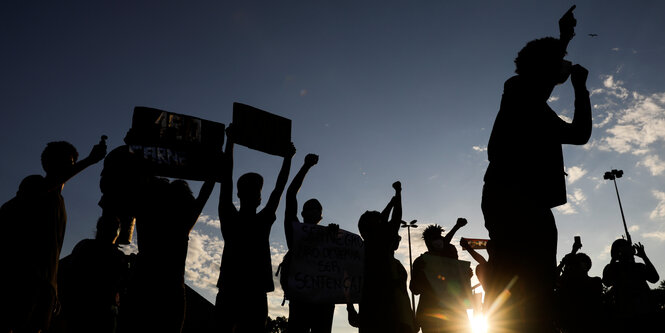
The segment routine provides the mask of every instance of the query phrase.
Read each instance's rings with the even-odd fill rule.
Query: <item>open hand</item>
[[[635,244],[633,244],[633,248],[635,249],[635,255],[643,259],[646,257],[646,252],[645,254],[644,246],[639,242]]]

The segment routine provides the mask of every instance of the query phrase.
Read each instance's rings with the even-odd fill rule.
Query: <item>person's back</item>
[[[585,253],[578,253],[570,256],[566,261],[565,268],[557,287],[556,292],[559,309],[559,326],[567,332],[588,332],[599,327],[602,323],[602,312],[603,308],[602,301],[603,289],[600,277],[589,277],[588,272],[591,267],[591,260]]]

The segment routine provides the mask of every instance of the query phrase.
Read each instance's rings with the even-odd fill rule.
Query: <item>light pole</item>
[[[407,228],[408,237],[409,253],[409,258],[410,268],[409,273],[411,278],[413,278],[412,271],[412,252],[411,248],[410,231],[411,228],[415,228],[419,227],[416,224],[417,220],[414,220],[409,223],[408,223],[404,221],[401,222],[401,227],[403,228]],[[412,291],[411,295],[412,301],[412,308],[415,313],[415,297]]]
[[[616,178],[621,178],[623,174],[622,170],[611,169],[613,170],[605,172],[604,177],[605,180],[612,180],[614,183],[615,188],[620,209],[627,240],[632,246],[632,241],[629,233],[628,230],[622,206],[620,199],[618,188],[616,182]]]

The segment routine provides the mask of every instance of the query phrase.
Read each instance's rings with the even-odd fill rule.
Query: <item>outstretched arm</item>
[[[291,142],[289,150],[284,158],[282,166],[278,175],[276,184],[274,190],[273,190],[265,207],[264,210],[273,214],[276,212],[281,196],[287,183],[290,170],[291,162],[292,158],[296,151],[295,146]]]
[[[318,156],[314,154],[308,154],[305,158],[303,166],[301,168],[293,179],[287,190],[286,197],[285,216],[284,225],[287,243],[287,247],[291,248],[293,227],[294,220],[296,222],[298,205],[297,200],[297,194],[303,182],[306,175],[310,168],[318,163]]]
[[[66,172],[62,174],[50,175],[47,179],[47,189],[50,191],[56,189],[60,189],[63,184],[86,168],[102,160],[106,155],[107,148],[106,141],[107,137],[103,135],[98,143],[92,149],[89,155],[85,158],[77,162]]]
[[[455,225],[446,235],[443,239],[444,243],[450,243],[454,235],[460,228],[464,226],[468,223],[466,219],[464,218],[458,218]]]

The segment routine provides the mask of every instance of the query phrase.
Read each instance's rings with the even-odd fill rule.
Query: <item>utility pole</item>
[[[414,220],[409,223],[407,223],[404,221],[401,222],[401,227],[403,228],[407,228],[408,236],[409,254],[409,258],[410,268],[409,273],[411,277],[411,279],[413,278],[412,271],[413,267],[412,266],[412,252],[411,248],[410,231],[411,228],[417,228],[416,222],[418,221]],[[414,292],[411,292],[412,304],[412,308],[415,314],[415,297],[413,293]]]

